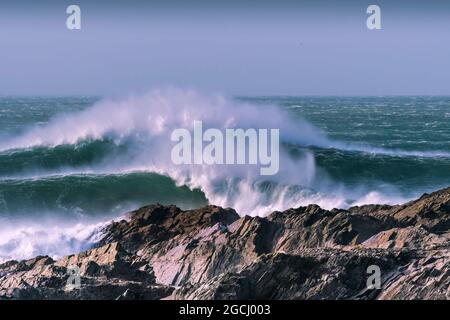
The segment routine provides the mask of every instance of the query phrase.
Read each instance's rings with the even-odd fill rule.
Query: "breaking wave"
[[[324,132],[298,116],[274,105],[259,105],[227,99],[221,96],[205,96],[190,90],[165,89],[152,91],[143,95],[130,97],[121,101],[103,100],[84,110],[57,115],[46,124],[32,127],[16,137],[0,141],[0,218],[9,220],[0,229],[0,259],[23,258],[41,254],[58,256],[83,250],[92,244],[102,223],[131,209],[150,202],[172,203],[184,208],[198,207],[208,203],[233,208],[242,215],[263,216],[271,212],[315,203],[327,209],[374,203],[393,204],[403,202],[420,194],[422,190],[413,190],[407,195],[388,183],[373,180],[370,184],[364,179],[349,183],[334,177],[318,164],[317,154],[326,160],[338,152],[339,172],[350,172],[347,159],[343,165],[341,153],[358,153],[361,163],[369,155],[387,161],[388,157],[450,158],[450,153],[437,151],[413,151],[384,149],[367,145],[331,140]],[[184,128],[192,131],[194,121],[202,121],[204,128],[281,129],[280,170],[275,176],[261,176],[258,165],[174,165],[171,160],[172,143],[170,137],[173,129]],[[76,219],[73,225],[36,223],[42,215]],[[26,224],[13,225],[15,216],[29,217]],[[98,215],[94,222],[86,218]]]
[[[221,96],[202,96],[194,91],[169,89],[165,90],[154,90],[142,96],[133,96],[118,102],[105,100],[83,111],[58,116],[44,126],[33,128],[20,136],[0,144],[3,177],[26,177],[33,174],[43,179],[56,173],[67,177],[82,174],[99,174],[126,175],[138,172],[149,172],[171,177],[179,187],[185,185],[192,189],[201,189],[210,203],[232,207],[242,214],[263,215],[275,210],[312,203],[316,203],[326,208],[341,207],[377,200],[390,203],[404,200],[390,187],[388,196],[378,191],[368,190],[362,185],[349,189],[329,178],[325,172],[316,166],[314,153],[306,147],[312,146],[385,155],[430,157],[449,156],[445,153],[388,150],[330,140],[323,132],[299,117],[295,117],[276,106],[241,103],[225,99]],[[257,166],[243,165],[173,165],[170,157],[171,147],[170,136],[173,130],[179,128],[192,129],[194,120],[201,120],[206,128],[256,128],[279,128],[281,141],[287,146],[293,145],[298,147],[294,156],[287,147],[282,148],[280,156],[280,171],[276,176],[261,177]]]

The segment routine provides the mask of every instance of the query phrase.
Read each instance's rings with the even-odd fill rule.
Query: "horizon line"
[[[300,97],[309,98],[348,98],[369,97],[373,98],[418,97],[446,97],[450,98],[450,94],[223,94],[224,96],[238,99],[243,98],[302,98]],[[43,93],[41,94],[0,94],[0,98],[55,98],[105,98],[117,96],[122,97],[133,95],[132,93],[116,95],[112,94],[78,94],[74,93],[66,94],[51,94]]]

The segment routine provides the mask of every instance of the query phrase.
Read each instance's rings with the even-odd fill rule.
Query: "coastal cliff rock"
[[[245,216],[241,218],[234,210],[212,206],[184,211],[174,206],[150,205],[129,213],[127,220],[110,223],[104,230],[102,239],[90,250],[55,261],[49,257],[38,257],[24,261],[10,261],[0,265],[0,299],[450,299],[450,189],[444,189],[405,204],[396,206],[372,205],[351,208],[347,210],[325,210],[313,205],[273,213],[265,218]],[[367,282],[371,274],[368,270],[375,265],[380,271],[380,288],[369,288]],[[78,271],[80,286],[76,288],[68,286],[72,270],[75,265]]]

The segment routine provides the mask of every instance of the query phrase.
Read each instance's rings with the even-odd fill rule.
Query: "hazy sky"
[[[332,1],[319,0],[311,1],[227,1],[221,4],[217,1],[144,1],[84,0],[74,1],[56,0],[52,1],[0,0],[0,95],[43,94],[82,94],[119,95],[146,90],[153,87],[172,86],[241,95],[450,95],[450,1],[446,0]],[[66,7],[72,4],[80,5],[82,14],[82,29],[69,31],[66,27]],[[369,4],[378,4],[382,11],[382,30],[368,30],[366,26],[366,10]]]

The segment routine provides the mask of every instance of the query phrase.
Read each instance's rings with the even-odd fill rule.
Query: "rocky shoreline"
[[[151,205],[129,213],[129,219],[111,223],[105,228],[103,238],[93,249],[56,260],[43,256],[24,261],[10,261],[0,265],[0,299],[450,299],[450,188],[428,194],[403,205],[371,205],[341,210],[324,210],[315,205],[273,213],[264,218],[246,216],[241,218],[233,209],[208,206],[200,209],[183,211],[174,206]],[[380,268],[380,288],[368,288],[369,266]],[[79,273],[79,287],[68,286],[74,265]]]

